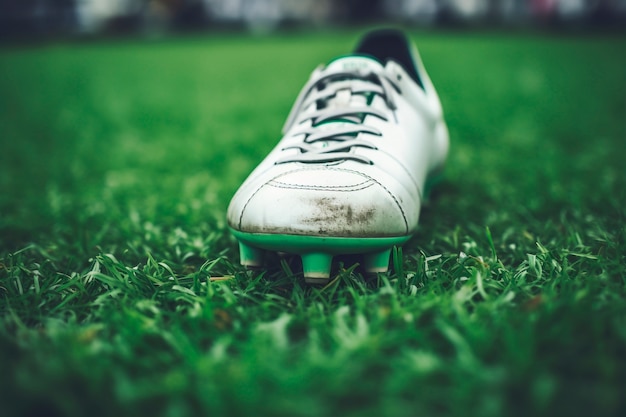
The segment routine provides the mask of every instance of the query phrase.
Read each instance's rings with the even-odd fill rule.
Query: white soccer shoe
[[[391,247],[405,243],[415,233],[427,181],[442,168],[448,152],[449,140],[440,102],[415,48],[402,33],[390,30],[370,32],[363,39],[353,55],[343,56],[315,70],[299,95],[283,128],[284,137],[258,167],[249,176],[234,196],[228,209],[228,220],[232,233],[239,240],[241,264],[253,267],[262,265],[264,250],[301,255],[305,280],[310,283],[324,283],[329,279],[332,257],[341,254],[363,254],[365,272],[387,272]]]

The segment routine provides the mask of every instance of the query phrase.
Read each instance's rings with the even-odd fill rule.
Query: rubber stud
[[[367,273],[383,273],[388,271],[391,248],[382,251],[364,254],[364,263],[363,267]]]
[[[264,251],[260,249],[253,247],[239,241],[240,257],[240,261],[241,265],[251,268],[257,268],[263,266],[264,256]]]
[[[323,284],[329,281],[332,260],[332,255],[324,253],[310,253],[301,255],[305,281],[310,284]]]

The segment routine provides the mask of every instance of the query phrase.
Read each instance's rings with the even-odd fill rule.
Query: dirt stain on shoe
[[[335,231],[348,232],[357,230],[367,226],[375,220],[376,212],[376,208],[372,207],[368,207],[356,210],[352,205],[337,201],[337,199],[330,197],[313,198],[310,202],[312,206],[317,208],[315,215],[301,220],[305,224],[317,224],[320,228],[320,233],[325,232],[329,229]]]

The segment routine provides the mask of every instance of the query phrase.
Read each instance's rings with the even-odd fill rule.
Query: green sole
[[[239,240],[241,264],[250,267],[262,267],[265,251],[283,252],[301,256],[305,280],[309,283],[325,283],[329,279],[333,255],[363,255],[364,259],[363,266],[367,273],[387,272],[390,254],[392,247],[404,244],[412,236],[364,238],[335,237],[277,234],[247,233],[231,229],[232,234]]]

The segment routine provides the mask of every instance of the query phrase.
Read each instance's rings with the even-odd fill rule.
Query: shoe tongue
[[[361,55],[350,55],[339,57],[331,61],[327,66],[325,70],[326,73],[360,70],[368,70],[379,71],[383,69],[382,64],[377,60],[375,58]]]

